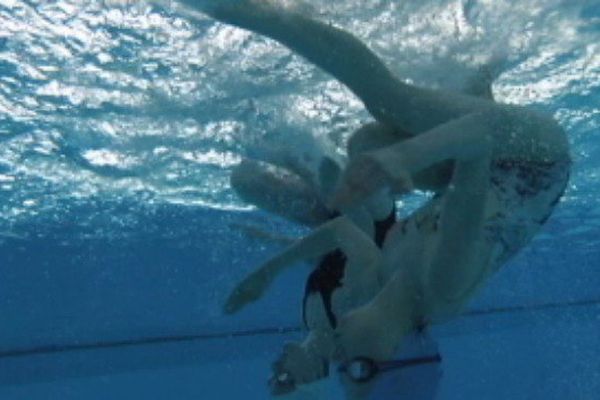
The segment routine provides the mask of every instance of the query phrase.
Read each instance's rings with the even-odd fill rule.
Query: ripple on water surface
[[[245,156],[269,158],[290,147],[314,164],[320,151],[340,153],[348,134],[369,118],[359,103],[346,89],[272,41],[179,10],[167,9],[162,2],[90,1],[3,1],[0,5],[0,229],[3,235],[21,235],[14,228],[24,222],[67,214],[76,204],[104,204],[109,209],[124,200],[133,205],[130,213],[145,212],[141,205],[171,204],[241,210],[248,209],[229,189],[229,171]],[[522,6],[508,1],[453,1],[395,2],[378,0],[338,2],[314,1],[302,10],[351,30],[378,52],[399,77],[421,85],[460,90],[482,61],[500,56],[506,59],[504,71],[494,85],[494,94],[499,100],[528,105],[553,113],[570,134],[577,167],[560,215],[566,220],[586,218],[590,226],[599,222],[592,183],[598,181],[600,148],[591,133],[598,130],[600,67],[598,31],[592,28],[598,17],[583,1],[533,0]],[[81,224],[91,223],[85,216],[81,216]]]

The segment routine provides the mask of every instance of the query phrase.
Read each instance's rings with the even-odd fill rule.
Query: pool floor
[[[266,380],[271,362],[283,342],[297,338],[297,333],[226,339],[218,339],[31,355],[0,358],[0,399],[6,400],[157,399],[268,399]],[[596,305],[576,307],[542,311],[509,313],[490,316],[468,317],[435,328],[432,333],[439,342],[443,358],[444,371],[438,400],[498,399],[595,400],[600,392],[600,307]],[[290,397],[297,399],[342,399],[336,379],[330,379]]]

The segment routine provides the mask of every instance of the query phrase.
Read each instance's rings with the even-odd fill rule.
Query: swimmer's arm
[[[398,144],[371,153],[392,177],[400,170],[405,171],[412,175],[442,161],[451,160],[459,161],[477,158],[491,151],[495,133],[494,129],[489,126],[489,121],[484,114],[475,113],[448,122],[418,136]]]
[[[339,247],[353,265],[369,266],[376,265],[380,255],[380,251],[369,235],[359,228],[347,216],[341,216],[324,224],[270,260],[241,282],[233,291],[226,302],[225,309],[226,314],[236,312],[248,304],[257,300],[261,297],[276,277],[287,268],[297,262],[322,256]]]
[[[303,14],[283,6],[275,7],[272,2],[247,0],[227,1],[220,0],[198,1],[187,0],[181,2],[195,8],[219,21],[252,31],[276,40],[318,67],[334,76],[362,100],[366,107],[377,120],[396,127],[412,128],[410,120],[414,120],[414,116],[409,117],[415,97],[425,97],[429,106],[439,101],[438,96],[430,96],[428,91],[407,85],[397,79],[378,57],[363,43],[350,33],[331,25],[314,20]]]
[[[518,109],[500,105],[498,107],[477,111],[449,121],[410,139],[370,153],[367,157],[372,157],[392,179],[401,178],[404,171],[412,174],[446,160],[467,161],[489,155],[493,160],[506,159],[516,159],[537,162],[549,162],[568,159],[568,144],[563,130],[554,120],[522,108]]]
[[[390,187],[394,192],[401,193],[414,189],[411,177],[427,168],[448,160],[459,161],[473,159],[491,154],[496,148],[497,129],[491,121],[491,117],[485,113],[474,113],[453,120],[412,138],[382,149],[366,153],[351,161],[344,173],[329,206],[338,209],[343,209],[359,202],[383,187]]]

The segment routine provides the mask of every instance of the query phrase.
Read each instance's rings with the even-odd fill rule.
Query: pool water
[[[0,0],[0,399],[265,399],[270,365],[284,342],[300,338],[300,308],[307,268],[286,272],[264,299],[231,318],[220,311],[225,298],[237,281],[279,249],[278,245],[247,236],[239,226],[243,223],[291,236],[301,236],[305,230],[244,204],[229,187],[230,170],[244,157],[276,159],[291,149],[310,166],[324,153],[340,158],[349,133],[370,118],[356,98],[338,83],[274,42],[215,22],[165,2]],[[572,178],[563,200],[534,242],[499,272],[463,317],[433,329],[445,361],[439,399],[596,399],[600,390],[600,203],[600,3],[596,0],[530,0],[518,3],[503,0],[343,1],[310,0],[302,10],[348,29],[372,46],[397,75],[415,84],[461,90],[482,62],[498,55],[506,61],[492,91],[498,101],[527,105],[553,115],[568,133],[574,162]],[[334,378],[296,394],[298,399],[342,398]],[[419,197],[404,200],[407,208],[418,204]]]

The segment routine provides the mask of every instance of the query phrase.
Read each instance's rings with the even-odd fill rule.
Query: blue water
[[[290,147],[310,165],[324,152],[341,156],[347,134],[369,118],[357,100],[340,85],[273,42],[169,6],[125,1],[34,1],[0,0],[0,399],[267,399],[265,380],[281,344],[296,337],[305,270],[293,271],[280,279],[265,298],[234,317],[223,317],[220,306],[235,282],[278,250],[275,245],[248,238],[235,224],[248,223],[295,237],[303,230],[245,205],[229,188],[229,173],[243,156],[277,158]],[[400,77],[421,85],[459,90],[482,60],[499,53],[508,61],[492,90],[499,101],[528,105],[553,115],[568,132],[574,161],[573,175],[565,197],[536,240],[498,274],[472,305],[471,310],[503,310],[499,313],[466,316],[436,329],[446,361],[440,399],[597,399],[600,392],[600,237],[600,137],[600,3],[596,0],[461,1],[429,0],[417,2],[312,0],[305,11],[349,29],[368,43]],[[299,398],[339,398],[335,381],[300,394]]]

